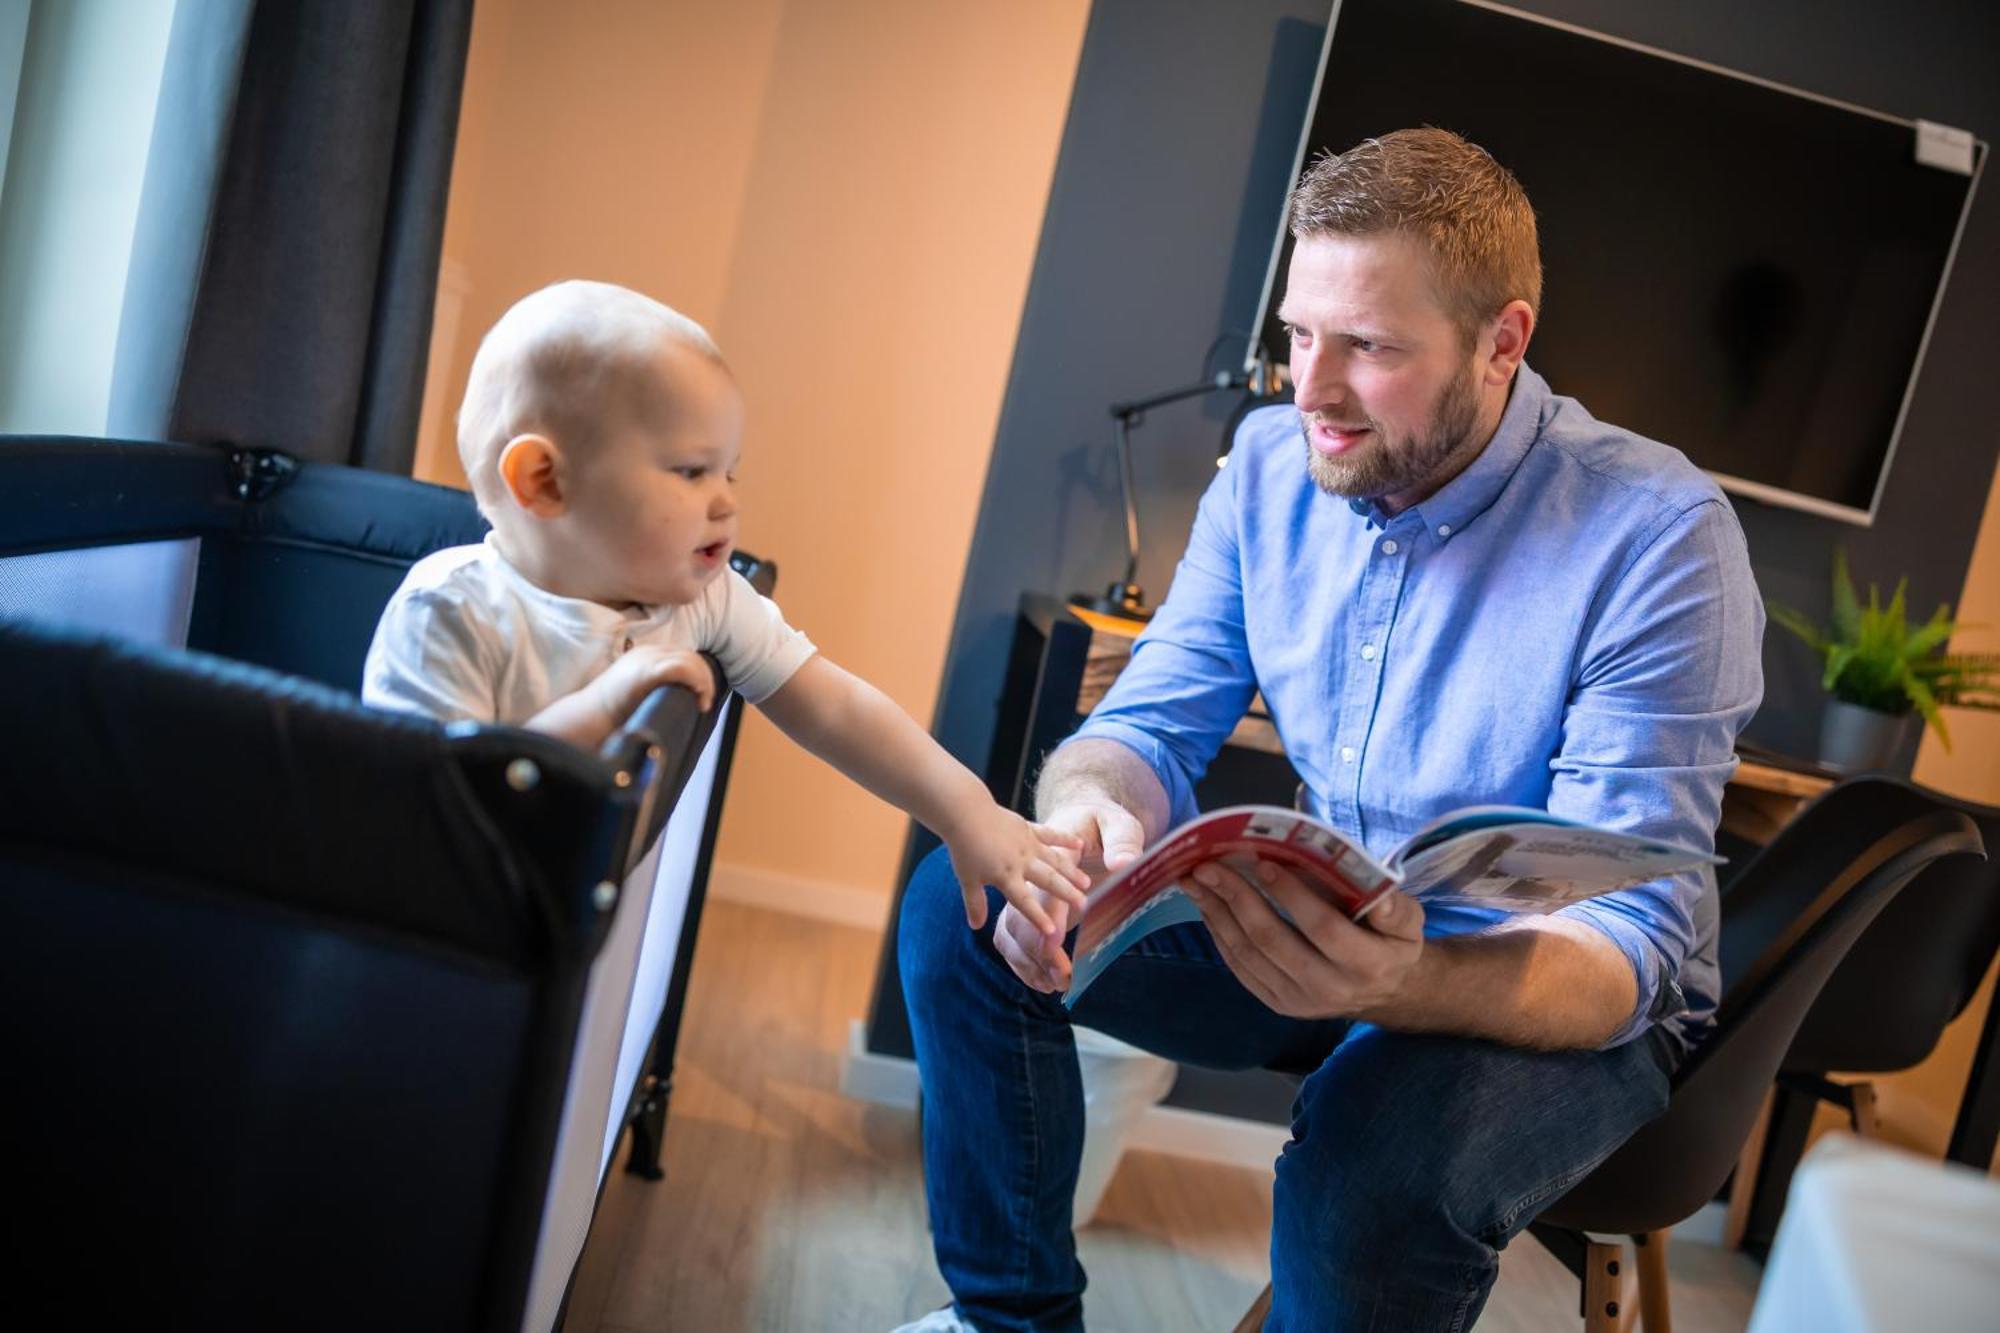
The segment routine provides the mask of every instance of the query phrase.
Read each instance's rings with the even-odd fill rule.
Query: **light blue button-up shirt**
[[[1468,804],[1504,802],[1710,850],[1738,731],[1760,703],[1763,614],[1738,520],[1715,484],[1677,451],[1598,421],[1522,365],[1494,439],[1468,468],[1424,502],[1397,515],[1323,493],[1310,478],[1296,411],[1288,405],[1254,412],[1241,425],[1229,461],[1204,496],[1169,595],[1134,649],[1131,662],[1077,735],[1119,740],[1144,757],[1166,786],[1176,823],[1194,814],[1193,785],[1259,690],[1317,812],[1382,856],[1428,821]],[[1627,955],[1638,981],[1638,1005],[1608,1046],[1663,1022],[1685,1042],[1712,1016],[1718,995],[1714,876],[1693,871],[1577,904],[1563,912],[1602,931]],[[1440,906],[1426,920],[1431,936],[1474,931],[1504,918],[1500,912]]]

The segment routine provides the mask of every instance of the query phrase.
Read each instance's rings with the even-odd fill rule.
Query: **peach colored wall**
[[[780,562],[780,603],[832,658],[874,682],[921,720],[930,716],[1088,12],[1088,0],[1048,0],[1000,5],[907,0],[709,5],[612,0],[553,6],[530,0],[485,0],[477,7],[444,255],[462,291],[428,385],[419,475],[458,483],[450,419],[479,335],[517,295],[562,275],[588,275],[632,284],[680,307],[714,332],[746,391],[750,418],[741,486],[743,546]],[[754,712],[743,732],[717,861],[792,884],[889,899],[904,819],[791,746]]]
[[[1941,1152],[1953,1122],[1980,1031],[1995,991],[1995,973],[1991,971],[1966,1012],[1948,1029],[1930,1058],[1914,1069],[1876,1080],[1885,1134],[1930,1153]],[[1926,732],[1913,775],[1919,783],[1970,800],[2000,806],[2000,713],[1946,709],[1953,744],[1948,754],[1934,734]],[[2000,652],[2000,476],[1995,476],[1965,584],[1954,614],[1972,626],[1953,637],[1952,650],[1962,652]]]
[[[741,0],[729,6],[638,0],[581,0],[558,6],[539,0],[483,0],[476,6],[443,248],[446,271],[456,270],[464,284],[448,357],[431,361],[417,471],[430,479],[462,484],[453,437],[455,409],[480,336],[518,296],[561,277],[586,276],[642,287],[711,327],[721,312],[783,0]]]

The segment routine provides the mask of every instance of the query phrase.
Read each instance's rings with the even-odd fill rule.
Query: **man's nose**
[[[1302,351],[1294,349],[1291,366],[1294,383],[1294,404],[1302,413],[1313,414],[1328,408],[1341,406],[1346,400],[1347,390],[1337,357],[1322,355],[1318,348]]]

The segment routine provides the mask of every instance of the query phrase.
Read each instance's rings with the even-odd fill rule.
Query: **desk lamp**
[[[1097,614],[1140,622],[1149,621],[1153,613],[1136,578],[1140,547],[1132,469],[1130,434],[1149,410],[1183,400],[1231,390],[1245,391],[1244,401],[1229,420],[1217,467],[1224,465],[1233,432],[1247,410],[1289,389],[1289,376],[1285,367],[1272,364],[1260,354],[1246,371],[1219,371],[1211,378],[1143,398],[1112,404],[1108,410],[1116,425],[1120,483],[1127,543],[1127,560],[1122,580],[1110,583],[1103,594],[1075,593],[1068,599],[1070,606]]]

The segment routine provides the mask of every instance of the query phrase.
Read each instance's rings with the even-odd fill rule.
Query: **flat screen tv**
[[[1676,446],[1736,493],[1865,525],[1873,519],[1987,146],[1960,132],[1908,121],[1475,0],[1337,0],[1296,165],[1403,126],[1444,126],[1485,147],[1520,179],[1538,215],[1545,273],[1543,309],[1527,358],[1558,392],[1579,398],[1597,417]],[[1275,313],[1291,248],[1281,219],[1257,323],[1264,347],[1281,362],[1288,346]]]

